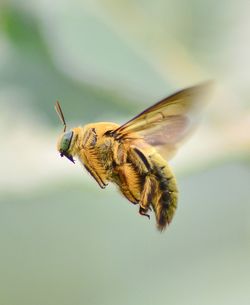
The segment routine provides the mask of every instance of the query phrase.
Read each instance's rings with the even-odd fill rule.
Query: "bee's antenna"
[[[56,100],[55,109],[61,121],[64,126],[64,128],[63,132],[67,131],[66,130],[66,124],[64,116],[59,102],[57,101]]]

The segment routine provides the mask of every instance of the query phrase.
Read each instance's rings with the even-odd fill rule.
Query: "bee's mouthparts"
[[[75,163],[75,160],[74,160],[72,155],[62,152],[60,154],[61,157],[65,157],[64,156],[70,160],[71,162]]]

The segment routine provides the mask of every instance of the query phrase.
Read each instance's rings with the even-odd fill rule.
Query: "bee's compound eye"
[[[67,150],[71,147],[70,146],[73,136],[73,131],[68,131],[70,132],[65,133],[62,138],[60,146],[60,150],[61,154],[63,152],[69,151]]]

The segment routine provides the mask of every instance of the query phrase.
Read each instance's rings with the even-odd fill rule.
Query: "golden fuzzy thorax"
[[[97,182],[101,188],[105,188],[109,181],[117,184],[121,192],[128,200],[134,204],[139,204],[139,213],[147,216],[151,206],[156,214],[157,225],[159,230],[163,230],[171,221],[175,211],[177,203],[177,190],[176,181],[166,161],[158,154],[154,148],[148,144],[140,137],[134,133],[129,134],[125,139],[121,140],[117,139],[111,133],[120,126],[114,123],[102,122],[85,125],[82,127],[73,128],[73,137],[69,149],[67,153],[73,156],[77,156],[80,161]]]

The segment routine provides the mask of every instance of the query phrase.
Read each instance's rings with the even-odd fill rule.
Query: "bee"
[[[169,225],[177,208],[178,190],[176,179],[168,163],[175,154],[177,150],[193,129],[196,124],[196,118],[200,111],[204,94],[210,86],[207,82],[199,85],[184,89],[165,98],[142,112],[124,124],[120,125],[110,122],[93,123],[73,128],[68,132],[62,110],[57,100],[55,108],[64,127],[63,132],[58,141],[57,148],[61,156],[67,158],[75,164],[75,155],[103,190],[111,182],[116,184],[121,192],[130,202],[139,206],[139,214],[150,218],[149,212],[154,210],[157,227],[161,232]]]

